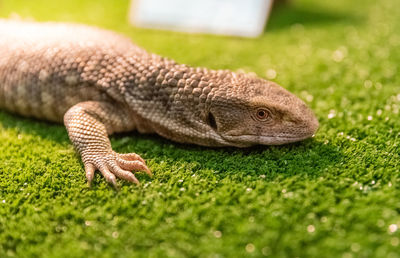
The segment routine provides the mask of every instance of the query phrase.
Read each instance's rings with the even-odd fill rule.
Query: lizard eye
[[[267,109],[261,108],[260,108],[256,110],[256,118],[259,120],[264,121],[268,119],[270,115],[270,113]]]

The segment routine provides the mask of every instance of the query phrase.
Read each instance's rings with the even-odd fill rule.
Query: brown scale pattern
[[[312,135],[316,130],[318,123],[312,113],[301,100],[277,85],[259,78],[224,70],[209,70],[205,68],[193,68],[147,52],[131,43],[128,39],[108,31],[80,25],[49,23],[40,23],[0,20],[0,108],[26,116],[60,122],[64,121],[71,141],[82,156],[88,182],[92,181],[95,170],[99,170],[110,183],[116,185],[116,177],[139,183],[130,170],[150,172],[142,158],[136,154],[117,154],[111,148],[108,135],[117,132],[136,130],[142,133],[156,133],[172,140],[209,146],[234,146],[243,147],[255,144],[280,144],[306,138]],[[254,110],[265,109],[269,113],[268,121],[259,121],[254,118]]]

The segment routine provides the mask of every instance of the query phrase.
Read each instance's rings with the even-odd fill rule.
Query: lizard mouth
[[[261,135],[223,135],[222,137],[232,145],[240,147],[247,147],[253,145],[281,145],[300,141],[314,136],[314,134],[310,135],[309,134],[303,135],[298,136],[292,135],[273,135],[269,136]]]
[[[307,124],[306,126],[298,127],[297,128],[296,132],[283,132],[275,134],[267,135],[241,134],[237,132],[236,133],[232,132],[230,135],[229,133],[221,134],[221,137],[230,144],[236,146],[242,147],[246,147],[254,145],[281,145],[285,144],[292,143],[304,140],[314,136],[318,129],[319,124],[316,118],[314,116]]]

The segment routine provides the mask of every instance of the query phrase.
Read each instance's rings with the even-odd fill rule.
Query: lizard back
[[[80,102],[88,100],[109,100],[113,90],[109,88],[111,80],[118,81],[118,67],[124,64],[120,57],[129,52],[134,52],[133,59],[148,56],[147,52],[135,46],[127,39],[109,31],[102,30],[87,26],[80,25],[53,23],[41,23],[4,20],[0,20],[0,108],[22,115],[54,121],[61,122],[66,111],[72,106]]]

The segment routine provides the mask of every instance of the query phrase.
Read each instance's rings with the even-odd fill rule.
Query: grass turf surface
[[[19,117],[0,111],[0,256],[37,257],[64,257],[189,256],[210,257],[271,256],[400,257],[400,218],[399,137],[400,79],[398,67],[400,60],[400,7],[397,0],[368,1],[336,1],[298,0],[274,12],[265,34],[257,39],[244,39],[136,29],[126,24],[127,1],[52,1],[48,0],[28,1],[2,0],[0,4],[0,16],[7,17],[12,13],[41,20],[71,21],[96,25],[126,34],[146,49],[190,65],[252,71],[263,77],[275,77],[276,81],[308,102],[320,120],[321,127],[315,138],[300,143],[277,147],[258,147],[247,149],[214,149],[176,144],[156,136],[145,136],[135,133],[112,136],[112,145],[117,152],[136,152],[146,159],[155,176],[153,180],[141,175],[142,186],[138,187],[120,181],[121,190],[117,193],[100,176],[96,176],[93,189],[87,188],[81,162],[71,146],[63,126]]]

